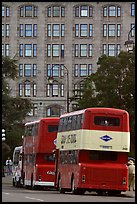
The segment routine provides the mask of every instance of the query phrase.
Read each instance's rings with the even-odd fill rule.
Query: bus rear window
[[[99,116],[95,116],[94,119],[94,123],[95,125],[108,126],[120,126],[120,119],[115,117],[111,117]]]
[[[100,160],[113,161],[117,161],[118,157],[118,156],[117,152],[107,151],[90,151],[90,156],[89,154],[90,160],[95,161],[95,160],[99,160],[102,161]]]
[[[48,132],[57,132],[58,130],[58,125],[48,125]]]

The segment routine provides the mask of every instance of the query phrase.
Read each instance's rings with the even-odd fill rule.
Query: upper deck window
[[[94,123],[95,125],[108,126],[120,126],[120,119],[119,118],[111,117],[97,116],[95,116],[94,119]]]

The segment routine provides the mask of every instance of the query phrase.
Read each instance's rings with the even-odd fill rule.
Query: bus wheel
[[[61,189],[61,178],[59,178],[58,184],[58,188],[60,193],[65,193],[65,191],[62,187]]]
[[[105,191],[101,190],[97,190],[99,191],[96,191],[99,196],[105,195]]]
[[[111,190],[109,191],[108,192],[109,197],[110,196],[114,196],[118,194],[121,194],[121,191],[115,190]]]

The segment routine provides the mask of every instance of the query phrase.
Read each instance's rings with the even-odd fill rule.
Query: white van
[[[12,182],[13,186],[14,186],[18,187],[22,185],[21,173],[22,169],[22,146],[17,146],[19,147],[15,147],[13,154],[13,158],[12,173],[13,176],[12,177]]]

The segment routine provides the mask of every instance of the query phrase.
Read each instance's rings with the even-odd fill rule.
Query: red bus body
[[[60,121],[59,128],[57,136],[56,164],[56,168],[55,185],[60,191],[60,192],[71,191],[74,193],[78,193],[82,194],[86,191],[95,191],[98,193],[108,192],[110,194],[121,193],[121,191],[128,191],[128,169],[126,164],[128,159],[128,154],[130,146],[129,118],[129,115],[126,111],[112,108],[86,108],[88,109],[73,112],[65,114],[60,117]],[[105,122],[108,124],[101,124],[101,122]]]
[[[24,186],[30,186],[31,188],[39,186],[44,187],[54,187],[55,165],[55,160],[53,152],[54,149],[56,149],[55,142],[57,135],[58,126],[59,122],[59,118],[43,118],[38,121],[29,122],[25,124],[25,132],[23,144],[23,182]]]

